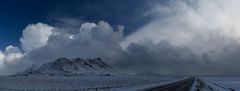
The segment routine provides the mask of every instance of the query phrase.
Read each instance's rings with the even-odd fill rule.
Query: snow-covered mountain
[[[34,65],[28,69],[23,72],[22,72],[18,74],[23,74],[28,75],[32,74],[37,75],[35,74],[48,75],[112,75],[117,74],[115,70],[113,70],[113,67],[112,67],[106,63],[100,58],[88,59],[77,58],[71,59],[64,58],[60,58],[52,62],[43,64],[39,67],[37,67]]]

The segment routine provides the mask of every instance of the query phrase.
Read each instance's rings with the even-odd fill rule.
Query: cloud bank
[[[239,24],[240,15],[239,11],[238,0],[230,0],[228,1],[222,0],[170,0],[167,5],[163,5],[156,3],[152,4],[154,8],[145,14],[148,15],[152,15],[156,19],[144,26],[134,33],[126,38],[124,42],[122,42],[122,46],[128,46],[132,43],[136,43],[145,46],[150,45],[145,41],[152,41],[156,45],[164,40],[167,41],[174,46],[182,47],[186,47],[190,49],[196,57],[195,59],[191,59],[198,63],[194,63],[196,64],[186,63],[179,68],[188,72],[198,72],[196,74],[202,73],[211,74],[239,74],[239,72],[235,72],[239,69],[235,64],[239,64],[238,52],[239,54],[239,41],[240,37]],[[191,71],[186,71],[189,69],[195,69]],[[173,68],[176,66],[172,64]],[[188,67],[185,70],[184,67]]]
[[[101,21],[97,23],[81,23],[79,28],[56,27],[41,23],[33,24],[29,24],[23,31],[22,37],[20,38],[21,48],[9,45],[4,51],[0,51],[0,66],[1,74],[12,74],[27,68],[32,64],[40,65],[46,62],[49,62],[61,57],[66,57],[70,58],[79,57],[88,58],[97,57],[101,57],[105,58],[111,62],[112,58],[116,58],[120,50],[121,52],[121,47],[119,43],[123,38],[123,32],[124,26],[119,26],[115,29],[111,27],[106,21]],[[68,31],[69,28],[72,31]]]
[[[153,20],[140,28],[135,32],[128,36],[124,37],[123,32],[124,28],[123,26],[113,27],[105,21],[101,21],[97,23],[85,22],[87,23],[80,23],[73,26],[53,26],[41,23],[33,24],[29,24],[23,31],[22,37],[20,39],[21,47],[12,46],[8,46],[4,51],[0,51],[0,74],[12,74],[21,70],[33,64],[40,64],[54,60],[60,57],[67,57],[71,58],[76,57],[81,57],[85,58],[94,57],[101,57],[116,68],[125,72],[132,73],[140,73],[146,71],[154,71],[161,74],[180,74],[184,75],[205,74],[240,74],[237,70],[238,70],[240,48],[240,33],[239,28],[240,21],[240,8],[238,4],[240,1],[236,0],[185,0],[171,0],[165,4],[160,4],[156,1],[148,3],[153,7],[143,14],[147,17],[151,16]]]
[[[195,52],[200,53],[207,53],[211,51],[221,51],[224,47],[235,44],[239,44],[240,33],[239,30],[239,7],[236,3],[240,1],[234,0],[227,1],[221,0],[216,1],[212,0],[199,0],[195,1],[191,0],[171,0],[168,5],[162,6],[164,5],[155,5],[152,11],[146,13],[151,14],[155,14],[155,20],[139,29],[139,30],[126,38],[127,42],[123,44],[128,45],[127,41],[128,42],[139,42],[147,40],[151,40],[155,43],[158,43],[163,40],[167,40],[173,44],[179,46],[187,46],[191,48]],[[169,16],[161,17],[164,14]]]

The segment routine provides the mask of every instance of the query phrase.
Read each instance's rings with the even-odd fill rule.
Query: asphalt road
[[[185,79],[171,83],[164,85],[159,86],[144,90],[145,91],[190,91],[191,87],[193,84],[195,80],[195,78],[194,77],[190,77],[192,78]]]

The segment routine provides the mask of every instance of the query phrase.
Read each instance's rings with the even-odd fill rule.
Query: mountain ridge
[[[113,67],[104,62],[101,58],[97,57],[98,58],[93,58],[83,59],[79,57],[77,58],[70,59],[63,57],[64,58],[59,58],[52,62],[46,63],[38,67],[35,65],[33,65],[29,68],[24,71],[17,74],[15,75],[73,75],[71,76],[78,75],[104,75],[108,76],[117,74],[117,73],[113,68]]]

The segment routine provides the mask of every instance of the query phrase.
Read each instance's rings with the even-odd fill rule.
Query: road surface
[[[159,86],[150,88],[151,89],[146,89],[143,91],[190,91],[191,88],[195,80],[195,78],[194,77],[190,77],[192,78],[185,79],[171,83],[164,85]]]

